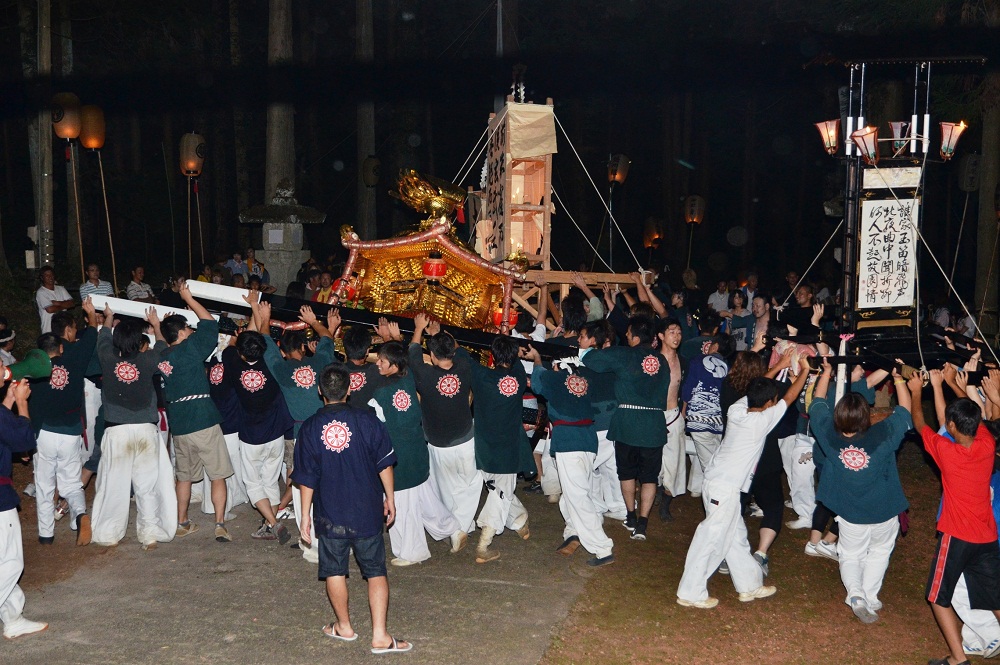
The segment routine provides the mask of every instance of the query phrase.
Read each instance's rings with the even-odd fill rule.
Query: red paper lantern
[[[447,264],[442,257],[441,253],[437,251],[431,251],[426,259],[423,260],[422,269],[423,275],[428,284],[438,284],[441,278],[443,278],[447,272]]]
[[[517,324],[519,317],[518,311],[514,309],[510,309],[508,313],[507,322],[507,328],[513,328]],[[498,309],[493,312],[492,318],[494,326],[499,329],[502,325],[503,321],[503,313],[502,309]]]
[[[353,301],[356,291],[353,286],[351,286],[350,282],[345,282],[344,278],[337,278],[332,284],[331,289],[332,293],[336,294],[341,292],[342,284],[345,289],[343,296],[341,298],[342,301]]]

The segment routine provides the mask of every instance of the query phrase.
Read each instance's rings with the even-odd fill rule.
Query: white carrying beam
[[[144,320],[148,309],[153,308],[161,321],[167,316],[174,314],[183,316],[191,326],[197,326],[199,319],[192,310],[172,308],[162,305],[158,305],[124,299],[95,295],[91,295],[91,300],[95,308],[99,311],[103,310],[107,305],[113,313],[136,317]],[[212,315],[217,321],[219,316]]]

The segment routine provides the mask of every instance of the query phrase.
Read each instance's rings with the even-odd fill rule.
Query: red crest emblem
[[[501,378],[497,385],[500,393],[505,396],[508,397],[515,395],[519,388],[519,382],[513,377],[508,375]]]
[[[392,398],[393,405],[398,411],[403,412],[407,411],[412,404],[412,400],[409,394],[401,389],[395,392]]]
[[[168,361],[165,360],[158,364],[158,368],[165,377],[169,377],[171,374],[173,369],[172,364]]]
[[[565,385],[570,394],[579,397],[586,395],[589,387],[586,379],[578,374],[570,374],[565,381]]]
[[[350,391],[356,391],[361,388],[367,383],[365,374],[362,372],[352,372],[350,375]]]
[[[459,392],[461,385],[459,378],[453,374],[446,374],[439,379],[436,386],[439,393],[445,397],[453,397]]]
[[[57,390],[63,390],[68,383],[68,372],[64,366],[54,366],[52,368],[52,372],[50,378],[50,388]]]
[[[651,376],[655,375],[660,370],[660,360],[654,355],[648,355],[642,361],[642,368],[644,373]]]
[[[214,385],[218,385],[222,382],[224,375],[224,365],[221,363],[217,363],[210,368],[209,377],[210,382]]]
[[[241,373],[241,382],[244,388],[250,392],[255,392],[262,389],[266,382],[266,378],[263,373],[257,370],[246,370]]]
[[[870,457],[863,448],[858,448],[852,445],[846,448],[841,450],[839,457],[841,461],[847,469],[856,472],[864,469],[869,466]]]
[[[310,366],[306,365],[298,368],[293,372],[292,377],[293,381],[298,387],[305,388],[309,388],[314,386],[316,381],[316,373]]]
[[[351,433],[346,424],[339,421],[333,421],[324,426],[321,434],[324,445],[328,450],[339,453],[348,448],[351,437]]]
[[[126,384],[130,384],[136,382],[139,377],[139,372],[137,367],[133,364],[128,362],[123,361],[116,364],[114,370],[114,374],[117,378],[117,379]]]

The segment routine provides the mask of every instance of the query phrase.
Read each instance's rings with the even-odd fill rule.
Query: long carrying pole
[[[694,224],[690,223],[688,224],[689,230],[689,240],[687,262],[687,269],[690,269],[693,241],[693,236]]]
[[[112,230],[106,192],[106,186],[100,149],[97,151],[102,190],[103,199],[105,211],[112,265],[112,275],[115,292],[117,295],[119,292],[117,277],[116,262],[114,248]]]
[[[195,197],[195,203],[197,214],[199,238],[201,265],[205,265],[204,243],[203,238],[202,215],[200,204],[200,194],[197,179],[193,179],[193,186]],[[194,274],[189,271],[189,277]]]
[[[72,178],[76,227],[78,238],[81,272],[81,284],[86,281],[82,236],[80,206],[78,193],[77,172],[76,164],[73,146],[67,142],[67,150],[69,157]]]
[[[193,274],[192,269],[192,235],[191,212],[191,177],[188,177],[187,182],[187,226],[188,264],[188,273],[189,278]]]

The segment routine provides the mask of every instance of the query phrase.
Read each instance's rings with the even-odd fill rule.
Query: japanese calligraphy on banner
[[[919,199],[883,200],[864,200],[861,205],[860,228],[860,247],[857,309],[864,309],[913,306],[915,295],[915,261],[916,235],[911,225],[918,221]]]
[[[498,261],[503,258],[504,240],[504,224],[506,213],[506,187],[508,154],[506,154],[507,132],[507,122],[503,115],[492,120],[490,126],[491,136],[487,149],[487,179],[485,188],[486,196],[486,217],[490,224],[482,243],[482,254],[487,260]]]

